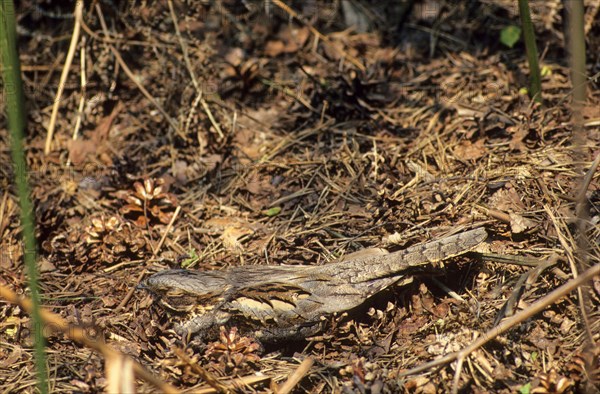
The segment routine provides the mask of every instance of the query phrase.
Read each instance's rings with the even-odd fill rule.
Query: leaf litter
[[[572,277],[565,245],[571,245],[578,176],[571,126],[569,71],[563,47],[560,4],[547,1],[532,8],[539,42],[547,42],[542,63],[553,71],[543,78],[544,106],[536,105],[518,91],[529,82],[523,47],[508,51],[498,40],[503,27],[519,21],[512,2],[418,2],[412,12],[375,2],[343,2],[342,9],[326,2],[288,2],[296,17],[274,2],[223,2],[172,3],[178,20],[174,22],[166,2],[112,4],[108,0],[84,12],[86,40],[79,43],[88,83],[81,89],[81,68],[73,65],[60,105],[52,152],[45,156],[42,148],[66,47],[72,28],[71,5],[20,4],[17,11],[22,67],[29,113],[26,143],[43,268],[41,278],[45,306],[76,324],[88,327],[115,349],[135,358],[162,379],[184,389],[199,390],[211,376],[241,392],[273,392],[309,356],[316,361],[295,387],[296,392],[445,392],[452,387],[453,366],[402,378],[401,372],[464,347],[490,329],[508,299],[512,313],[522,310]],[[490,253],[543,260],[558,255],[558,263],[532,275],[529,268],[459,257],[408,285],[387,290],[351,313],[327,317],[327,330],[308,341],[264,349],[233,327],[222,330],[206,350],[186,348],[171,330],[168,316],[153,306],[149,295],[137,291],[121,306],[142,273],[177,267],[192,255],[195,269],[211,270],[239,264],[323,264],[369,246],[404,247],[478,224],[488,228]],[[574,392],[598,383],[600,350],[588,346],[575,292],[470,355],[458,379],[461,390],[487,392]],[[32,392],[34,376],[21,372],[33,369],[29,317],[20,307],[4,303],[0,304],[0,383],[10,392]],[[109,388],[103,366],[115,363],[53,333],[47,341],[54,390],[98,392]],[[0,167],[2,189],[0,283],[26,296],[15,196],[11,188],[12,169]],[[591,79],[584,115],[583,169],[598,155],[600,109],[598,82]],[[586,4],[589,75],[599,46],[598,6]],[[598,175],[589,184],[590,239],[598,239]],[[589,312],[587,329],[598,336],[598,286],[583,290]],[[71,131],[79,114],[77,104],[83,92],[88,102],[81,119],[80,137],[73,141]],[[111,45],[133,73],[135,81],[123,72]],[[528,278],[516,298],[512,288],[521,277]],[[597,264],[598,247],[593,243],[589,262]],[[7,141],[6,121],[0,121],[0,139]],[[171,128],[162,111],[177,121],[178,131]],[[149,384],[140,382],[139,391],[151,391]],[[2,162],[9,163],[8,150],[3,149]],[[155,100],[139,92],[143,85]]]

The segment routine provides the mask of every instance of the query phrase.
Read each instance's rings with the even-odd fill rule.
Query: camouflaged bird
[[[351,255],[340,261],[318,266],[244,266],[215,271],[192,271],[180,269],[162,271],[147,278],[141,285],[158,299],[159,303],[173,314],[180,316],[180,322],[175,324],[175,331],[184,338],[194,337],[202,341],[216,336],[220,326],[235,326],[246,335],[251,335],[263,342],[275,342],[288,339],[302,339],[320,331],[324,316],[346,311],[358,306],[370,297],[393,284],[410,282],[411,275],[416,267],[438,262],[470,251],[488,238],[484,228],[479,228],[391,253],[380,250],[377,254],[361,251]]]

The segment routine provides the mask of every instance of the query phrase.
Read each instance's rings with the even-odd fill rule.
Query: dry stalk
[[[220,138],[223,139],[224,135],[218,123],[215,119],[210,108],[202,96],[203,96],[203,92],[194,73],[188,53],[187,46],[181,35],[179,28],[178,21],[174,9],[172,0],[168,0],[168,4],[175,29],[183,54],[185,63],[189,73],[192,79],[194,86],[198,92],[198,96],[201,104],[205,111],[211,123],[217,132]]]
[[[102,354],[108,360],[115,360],[129,357],[113,349],[102,342],[91,338],[87,334],[81,327],[71,325],[61,317],[45,309],[40,310],[42,320],[48,327],[54,331],[62,333],[71,339],[84,345]],[[131,360],[133,370],[136,376],[149,382],[162,392],[169,393],[179,393],[180,391],[167,383],[162,381],[154,376],[141,365],[133,360]],[[17,305],[24,309],[26,312],[31,313],[32,307],[32,303],[30,299],[20,297],[8,287],[0,285],[0,298]],[[49,332],[45,329],[44,332]]]
[[[81,26],[83,3],[83,1],[77,1],[74,12],[75,16],[75,23],[67,55],[60,78],[53,106],[47,133],[44,151],[46,155],[50,153],[52,140],[62,94],[76,50],[77,44],[79,37]]]
[[[109,48],[115,57],[125,73],[142,93],[159,111],[163,115],[170,125],[181,137],[185,139],[185,135],[182,135],[176,122],[166,111],[160,104],[145,88],[138,80],[123,59],[117,49],[106,41]],[[106,37],[110,36],[107,26],[104,20],[100,6],[96,3],[96,10],[98,14],[100,23]],[[85,31],[92,31],[88,27]]]
[[[286,394],[290,393],[295,386],[299,383],[304,376],[308,373],[314,362],[313,358],[307,357],[302,362],[299,366],[278,389],[277,394]]]
[[[456,360],[458,361],[456,373],[460,374],[461,367],[465,358],[488,342],[543,310],[596,276],[600,274],[600,265],[596,265],[585,271],[576,278],[574,278],[520,312],[502,322],[497,326],[485,333],[473,343],[462,350],[449,354],[438,359],[401,373],[400,376],[407,376],[422,372],[432,368],[444,365]],[[454,393],[458,392],[456,377],[453,388]]]

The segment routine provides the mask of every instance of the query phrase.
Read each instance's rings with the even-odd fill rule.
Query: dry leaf
[[[308,28],[305,27],[297,29],[291,27],[286,24],[277,35],[277,39],[268,41],[264,51],[267,56],[274,57],[284,53],[288,54],[297,52],[305,43],[309,35]]]
[[[476,160],[482,157],[486,154],[486,149],[484,146],[484,139],[480,139],[473,143],[467,140],[461,142],[458,146],[454,148],[454,154],[458,157],[463,160],[472,161]]]
[[[239,251],[243,251],[243,247],[239,239],[242,237],[253,233],[252,229],[233,226],[225,229],[221,237],[223,241],[223,245],[229,250]]]
[[[528,133],[523,124],[515,126],[510,126],[506,128],[506,131],[512,134],[511,140],[509,144],[510,149],[520,151],[525,151],[527,148],[523,142]]]
[[[98,147],[94,141],[86,139],[87,140],[80,139],[76,140],[69,140],[67,144],[67,148],[69,152],[69,159],[73,165],[78,166],[87,161],[88,156],[95,156],[96,151]]]
[[[509,213],[511,229],[512,233],[517,234],[522,233],[528,229],[535,227],[536,223],[522,216],[515,213]]]
[[[525,206],[516,190],[510,185],[505,186],[507,187],[501,189],[494,193],[490,199],[489,203],[490,207],[500,211],[509,212],[520,212],[524,210]]]
[[[406,164],[410,171],[414,172],[416,176],[417,176],[421,179],[426,182],[431,182],[435,180],[435,176],[428,172],[426,168],[422,165],[416,162],[410,161],[409,160]]]
[[[267,56],[271,57],[275,57],[285,52],[285,45],[282,41],[278,40],[270,40],[272,41],[268,41],[265,47],[264,51]]]

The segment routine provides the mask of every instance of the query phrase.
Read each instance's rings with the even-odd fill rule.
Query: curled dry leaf
[[[224,245],[227,249],[232,250],[239,251],[243,250],[243,247],[240,241],[239,241],[243,236],[252,234],[254,232],[251,229],[242,227],[233,226],[231,227],[227,227],[223,232],[221,236]]]
[[[509,213],[510,223],[511,227],[511,231],[515,234],[519,234],[524,232],[529,229],[535,227],[536,223],[522,216],[515,213]]]

